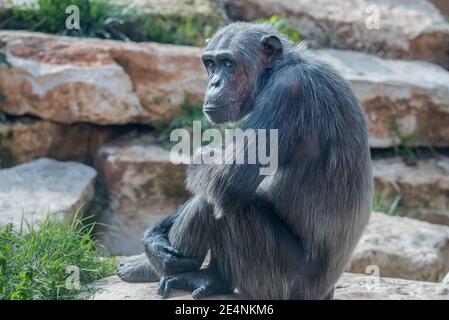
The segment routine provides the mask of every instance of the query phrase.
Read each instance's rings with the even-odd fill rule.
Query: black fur
[[[274,176],[259,175],[260,164],[230,165],[191,165],[188,170],[187,186],[194,196],[171,216],[158,223],[146,233],[143,242],[148,259],[141,258],[140,266],[134,265],[132,269],[152,268],[147,278],[154,279],[154,271],[162,277],[159,293],[166,296],[171,288],[182,288],[195,292],[194,297],[202,297],[210,294],[229,292],[236,289],[249,299],[331,299],[334,285],[341,274],[368,221],[371,210],[372,182],[367,126],[363,111],[348,85],[333,68],[310,54],[303,45],[294,45],[271,26],[264,24],[234,23],[220,30],[209,42],[205,52],[205,63],[208,68],[210,81],[205,99],[205,110],[212,121],[220,122],[237,120],[248,115],[243,129],[279,129],[279,168]],[[206,60],[220,52],[231,52],[235,59],[229,68]],[[210,268],[198,270],[208,250],[212,256]]]

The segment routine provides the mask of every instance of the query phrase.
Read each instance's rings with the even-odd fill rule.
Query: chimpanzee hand
[[[222,294],[231,293],[231,290],[219,276],[213,268],[206,268],[195,271],[177,274],[175,275],[162,277],[159,283],[158,292],[163,298],[167,298],[172,289],[180,289],[192,292],[192,297],[195,299],[201,299],[214,294]]]
[[[158,274],[162,276],[175,274],[199,269],[204,261],[204,257],[189,257],[185,256],[179,251],[171,245],[166,235],[154,235],[144,240],[144,244],[146,249],[146,253],[151,265]]]

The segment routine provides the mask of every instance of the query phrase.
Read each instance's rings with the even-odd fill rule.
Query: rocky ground
[[[180,114],[180,106],[201,103],[206,84],[206,75],[200,60],[202,48],[156,43],[140,43],[66,37],[31,32],[0,30],[0,53],[4,53],[9,64],[0,64],[0,93],[7,98],[0,103],[0,111],[6,115],[6,120],[0,123],[0,225],[13,221],[18,228],[23,215],[37,225],[49,210],[59,219],[71,219],[78,208],[84,206],[86,212],[94,212],[98,221],[109,226],[98,230],[98,239],[104,249],[114,255],[133,255],[141,252],[140,241],[144,229],[179,206],[189,196],[184,188],[185,166],[170,163],[169,151],[159,144],[153,126],[156,121],[166,123]],[[206,17],[211,7],[222,12],[225,20],[249,20],[277,15],[285,17],[311,42],[313,52],[335,67],[349,83],[366,111],[369,124],[369,139],[373,155],[373,170],[378,207],[371,220],[344,274],[336,286],[336,299],[449,299],[449,276],[442,280],[449,271],[449,73],[449,24],[433,5],[425,0],[404,3],[398,0],[355,0],[347,1],[347,7],[336,6],[335,1],[277,1],[275,6],[269,1],[215,0],[201,2],[208,3],[195,13]],[[158,299],[154,284],[129,284],[111,276],[92,285],[98,290],[95,299]],[[367,30],[362,9],[376,3],[380,11],[379,29]],[[191,298],[184,292],[176,292],[171,296],[176,299]],[[139,2],[150,12],[153,0]],[[215,298],[236,299],[239,295]],[[410,160],[410,153],[418,156]]]
[[[339,300],[449,300],[449,285],[442,283],[423,282],[406,280],[393,278],[379,278],[365,275],[350,273],[344,273],[336,285],[334,299]],[[118,277],[114,276],[98,281],[93,284],[93,288],[97,290],[93,300],[159,300],[162,298],[156,294],[157,283],[126,283],[121,281]],[[170,295],[169,300],[191,300],[192,298],[190,294],[180,290],[174,290]],[[234,295],[219,295],[210,297],[207,299],[225,299],[232,300],[245,298],[236,294]]]

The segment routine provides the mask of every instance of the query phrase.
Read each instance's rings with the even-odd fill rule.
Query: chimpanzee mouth
[[[228,105],[224,105],[218,106],[212,105],[212,106],[208,104],[203,107],[203,110],[208,113],[212,112],[216,112],[221,111],[227,107],[228,107]]]

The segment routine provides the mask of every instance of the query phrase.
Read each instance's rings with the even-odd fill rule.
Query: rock
[[[147,123],[153,121],[171,119],[183,103],[195,104],[202,99],[206,85],[206,73],[200,61],[201,49],[197,48],[153,43],[136,43],[95,39],[53,36],[44,34],[16,31],[0,31],[0,44],[4,43],[3,51],[11,67],[0,66],[0,91],[8,98],[0,104],[0,110],[13,115],[31,114],[46,119],[63,123],[86,122],[101,124]]]
[[[335,299],[342,300],[449,300],[449,287],[447,284],[408,280],[382,277],[369,276],[358,274],[345,273],[336,284],[335,293]]]
[[[430,0],[440,11],[442,14],[446,16],[446,19],[449,19],[449,3],[445,0]]]
[[[58,160],[68,160],[82,162],[92,162],[98,147],[115,136],[122,129],[83,124],[64,125],[54,122],[29,118],[24,117],[0,124],[0,167],[5,167],[26,162],[42,157],[49,157]]]
[[[378,270],[381,277],[394,277],[414,280],[439,281],[449,270],[449,227],[432,224],[404,217],[389,216],[382,213],[373,213],[371,220],[354,252],[350,262],[348,270],[357,273],[364,273],[367,269]]]
[[[447,284],[449,284],[449,273],[443,278],[442,283]]]
[[[6,52],[12,68],[0,67],[0,91],[8,96],[5,102],[0,103],[0,110],[16,115],[31,114],[63,123],[88,122],[104,124],[138,122],[146,123],[157,120],[169,120],[178,112],[186,97],[190,98],[189,105],[201,101],[206,86],[207,76],[200,60],[201,49],[151,43],[129,43],[91,39],[66,38],[32,33],[0,31],[0,40],[6,41]],[[449,147],[449,72],[435,65],[426,62],[388,60],[361,53],[337,50],[319,50],[314,52],[333,65],[347,79],[366,110],[369,121],[370,145],[377,148],[393,147],[406,141],[410,145],[432,145],[442,147]]]
[[[375,193],[380,196],[382,201],[388,204],[392,203],[396,197],[400,197],[399,205],[396,212],[400,215],[417,218],[433,223],[444,224],[449,225],[449,158],[441,156],[437,159],[430,159],[418,160],[416,166],[408,166],[398,157],[386,159],[373,160],[373,173],[375,185]]]
[[[350,84],[355,94],[365,109],[369,123],[370,146],[376,148],[385,148],[405,144],[416,146],[425,146],[429,145],[444,147],[449,146],[449,87],[449,72],[438,66],[426,62],[412,61],[389,60],[361,53],[339,50],[316,50],[316,54],[335,67]]]
[[[107,278],[96,281],[91,287],[95,293],[92,300],[163,300],[157,293],[157,283],[131,283],[125,282],[116,276],[112,276]],[[190,293],[182,290],[173,290],[168,300],[191,300],[193,299]],[[235,300],[238,296],[228,295],[216,295],[207,298],[206,300]]]
[[[40,224],[48,213],[57,218],[71,220],[78,209],[87,205],[93,196],[96,171],[92,168],[82,164],[73,162],[62,162],[45,158],[41,158],[28,163],[18,165],[14,167],[0,170],[0,226],[12,222],[16,228],[20,227],[22,216],[35,226]]]
[[[158,145],[155,138],[149,134],[143,136],[133,137],[129,135],[107,144],[100,148],[96,166],[99,170],[100,178],[108,193],[110,206],[102,216],[102,220],[110,227],[99,236],[100,240],[113,255],[128,255],[142,252],[141,241],[145,229],[153,223],[170,213],[185,201],[188,196],[185,186],[185,173],[186,167],[182,165],[176,165],[170,162],[169,151]]]
[[[266,18],[275,15],[287,18],[292,25],[298,29],[303,36],[318,46],[363,51],[391,58],[415,59],[426,60],[439,64],[445,68],[449,68],[449,24],[433,4],[425,0],[408,1],[398,0],[350,0],[342,2],[327,0],[320,0],[316,1],[304,0],[291,1],[287,0],[279,0],[274,2],[269,0],[216,0],[224,10],[231,20],[253,20],[257,18]],[[374,20],[378,17],[378,23]]]
[[[335,294],[335,299],[340,300],[416,300],[420,299],[425,300],[445,300],[449,299],[449,285],[390,278],[380,278],[358,274],[344,273],[336,285]],[[162,298],[156,294],[157,287],[157,283],[129,283],[122,281],[117,276],[113,276],[95,282],[91,287],[96,292],[93,298],[95,300],[159,300]],[[174,290],[168,299],[179,300],[191,300],[192,298],[189,292],[178,290]],[[233,300],[239,299],[239,295],[221,295],[209,297],[209,299]]]

